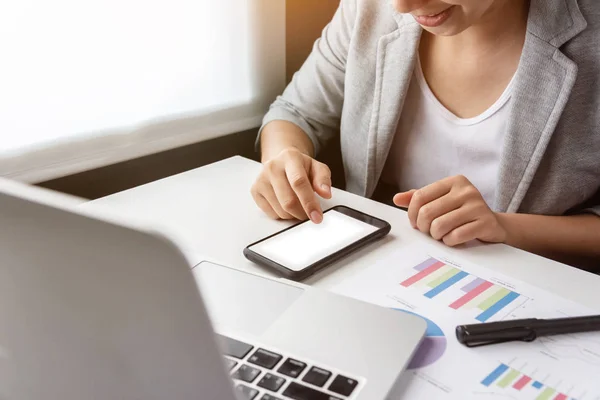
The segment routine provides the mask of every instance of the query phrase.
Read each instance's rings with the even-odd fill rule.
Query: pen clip
[[[512,327],[503,328],[492,330],[487,330],[478,332],[474,332],[469,329],[469,326],[458,326],[456,332],[458,340],[467,347],[476,347],[493,344],[497,344],[512,341],[520,341],[529,342],[534,341],[537,337],[537,333],[534,328],[526,326]]]

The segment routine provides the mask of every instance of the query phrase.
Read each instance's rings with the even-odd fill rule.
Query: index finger
[[[410,222],[415,227],[417,223],[417,219],[420,209],[425,205],[449,193],[452,187],[451,181],[445,180],[438,181],[424,187],[416,191],[412,197],[408,209],[408,215]]]
[[[322,222],[322,213],[320,205],[315,194],[307,172],[302,163],[288,163],[285,168],[286,175],[292,188],[296,194],[306,214],[313,222],[318,223]]]

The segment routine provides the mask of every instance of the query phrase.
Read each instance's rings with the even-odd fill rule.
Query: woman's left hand
[[[476,239],[490,243],[506,242],[507,232],[500,222],[498,216],[490,209],[480,193],[465,176],[455,176],[438,181],[421,189],[397,194],[394,198],[394,203],[400,207],[408,208],[408,215],[411,225],[422,232],[428,234],[436,240],[442,240],[447,246],[456,246]]]

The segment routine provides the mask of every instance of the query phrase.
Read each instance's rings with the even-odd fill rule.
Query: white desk
[[[260,164],[240,157],[235,157],[217,163],[138,187],[85,204],[83,207],[105,207],[165,226],[175,236],[192,262],[198,262],[205,259],[255,273],[268,275],[269,273],[246,260],[242,253],[243,248],[248,244],[277,231],[291,223],[271,220],[262,213],[255,204],[250,194],[250,188],[261,168]],[[393,226],[390,235],[382,242],[369,246],[352,257],[341,261],[305,282],[323,288],[330,288],[360,270],[369,266],[393,250],[398,243],[425,241],[459,254],[462,258],[548,290],[596,309],[600,303],[600,277],[503,245],[483,245],[460,249],[450,249],[412,228],[404,211],[375,202],[334,188],[332,200],[322,202],[324,208],[339,204],[348,205],[388,221]]]

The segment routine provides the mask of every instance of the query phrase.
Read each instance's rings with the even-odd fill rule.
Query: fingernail
[[[326,184],[322,184],[321,187],[321,189],[327,193],[330,193],[330,186]]]
[[[315,223],[320,223],[322,220],[322,218],[319,212],[315,211],[312,211],[310,215],[311,220]]]

